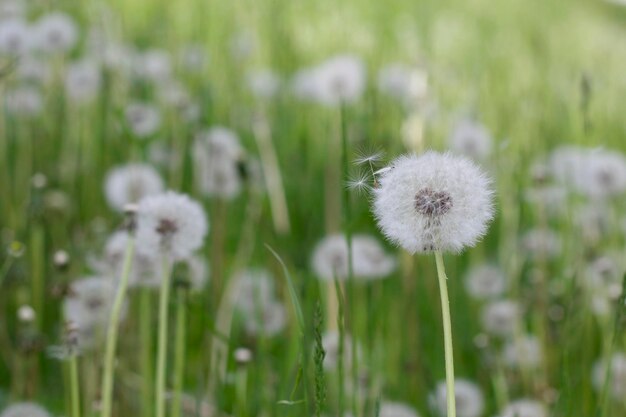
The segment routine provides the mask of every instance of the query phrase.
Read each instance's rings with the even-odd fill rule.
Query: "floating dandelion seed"
[[[352,190],[360,194],[371,190],[372,188],[370,184],[373,181],[369,174],[365,171],[361,171],[360,173],[354,174],[348,179],[347,184],[348,189]]]
[[[200,204],[192,200],[188,196],[169,191],[163,194],[146,197],[139,202],[137,221],[137,247],[155,256],[170,256],[173,261],[182,260],[189,257],[201,246],[208,231],[208,222],[204,210]]]
[[[440,251],[460,252],[465,246],[472,246],[486,233],[488,224],[493,217],[494,212],[492,200],[491,182],[476,165],[466,158],[429,151],[421,156],[411,155],[403,156],[395,160],[385,172],[380,173],[379,180],[380,186],[374,190],[374,212],[379,226],[388,239],[402,247],[411,253]]]
[[[379,150],[371,152],[367,152],[363,151],[359,153],[357,157],[353,162],[358,165],[363,165],[367,164],[370,165],[375,164],[381,161],[384,157],[384,152]]]

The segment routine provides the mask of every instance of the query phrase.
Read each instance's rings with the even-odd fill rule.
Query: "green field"
[[[444,253],[452,322],[458,417],[626,417],[626,147],[626,3],[595,0],[504,1],[217,0],[0,0],[0,417],[46,417],[45,411],[10,411],[21,402],[37,403],[52,416],[414,417],[445,416],[444,338],[437,269],[433,253],[413,255],[386,238],[372,211],[393,162],[399,155],[450,150],[475,161],[492,180],[495,216],[482,240],[458,253]],[[167,190],[190,196],[171,208],[145,202]],[[453,200],[436,221],[445,223],[458,209]],[[417,211],[432,210],[410,195]],[[164,392],[158,392],[158,371],[162,370]],[[444,175],[447,167],[434,165],[434,175]],[[446,194],[426,189],[441,202]],[[203,234],[202,217],[205,212],[209,231]],[[523,398],[534,403],[510,408]],[[462,171],[449,174],[472,182]],[[479,221],[469,210],[466,224]]]

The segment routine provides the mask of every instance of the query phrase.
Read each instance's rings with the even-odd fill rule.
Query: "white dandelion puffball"
[[[623,154],[617,152],[605,150],[590,153],[585,167],[583,167],[585,172],[584,179],[578,185],[581,192],[593,199],[596,198],[601,199],[622,194],[626,191],[626,159]]]
[[[244,158],[245,154],[236,133],[229,129],[221,126],[216,126],[207,130],[199,132],[196,136],[193,146],[193,153],[196,182],[200,192],[208,196],[215,196],[229,200],[233,199],[239,195],[244,184],[240,170],[240,165]]]
[[[412,69],[408,66],[396,63],[385,66],[378,72],[378,88],[381,93],[388,95],[397,100],[402,101],[406,100],[410,90],[411,76]]]
[[[492,148],[492,139],[488,130],[481,124],[475,121],[468,119],[464,119],[457,124],[449,138],[448,144],[451,150],[456,153],[467,156],[478,161],[483,161],[490,155]]]
[[[133,66],[137,77],[154,82],[162,82],[166,80],[171,76],[172,70],[171,58],[168,52],[160,49],[150,49],[136,56],[133,62]]]
[[[484,410],[484,400],[482,392],[479,386],[473,382],[465,379],[455,379],[455,390],[456,412],[458,417],[477,417],[481,416]],[[438,415],[447,416],[447,391],[445,381],[440,381],[430,398],[433,408],[438,411]]]
[[[236,305],[237,309],[245,314],[253,314],[259,306],[271,303],[274,297],[274,289],[273,278],[268,271],[261,269],[248,269],[237,275],[236,287],[235,291]]]
[[[22,20],[18,18],[12,19],[0,20],[0,53],[4,54],[21,56],[30,50],[33,46],[32,29]]]
[[[78,30],[75,22],[69,15],[59,12],[53,12],[40,18],[36,26],[38,42],[38,48],[44,52],[51,53],[66,52],[73,48],[78,39]]]
[[[613,256],[606,256],[600,257],[589,263],[585,269],[583,280],[583,284],[592,294],[599,295],[597,294],[605,295],[608,299],[615,300],[621,296],[622,290],[622,281],[624,273],[624,267],[617,261],[618,255]]]
[[[529,335],[524,336],[511,340],[504,346],[503,357],[505,364],[511,367],[516,367],[522,369],[536,369],[541,365],[543,358],[543,354],[541,345],[539,341],[535,336]]]
[[[7,407],[0,413],[0,417],[51,417],[51,414],[38,404],[29,402],[22,402],[20,403],[16,403]]]
[[[597,392],[601,392],[604,388],[606,377],[607,365],[610,366],[610,374],[608,382],[608,391],[615,400],[626,403],[626,355],[621,352],[615,352],[609,361],[605,359],[597,361],[594,365],[592,373],[592,380],[594,388]]]
[[[40,90],[34,87],[25,85],[26,86],[20,86],[6,92],[5,101],[7,111],[12,114],[18,116],[31,117],[39,115],[42,111],[44,106],[44,102]]]
[[[52,76],[52,67],[49,61],[46,57],[30,55],[27,55],[20,57],[19,62],[17,62],[16,71],[17,78],[21,81],[28,83],[31,82],[38,84],[43,84],[48,82]]]
[[[322,338],[322,346],[326,354],[324,358],[323,364],[324,370],[331,371],[337,369],[339,363],[340,353],[340,334],[336,331],[325,332]],[[346,334],[344,336],[343,353],[343,365],[345,369],[351,369],[352,365],[352,340],[350,335]],[[357,345],[356,354],[357,352],[357,358],[361,358],[361,349],[359,345]]]
[[[278,302],[274,301],[260,306],[253,314],[249,314],[246,318],[245,324],[246,332],[250,335],[255,336],[260,335],[273,336],[281,332],[286,327],[287,321],[286,311],[283,305]]]
[[[525,190],[524,195],[524,200],[539,210],[548,214],[548,215],[555,216],[563,214],[567,208],[568,193],[565,187],[558,185],[541,185]]]
[[[72,101],[79,103],[83,103],[91,100],[96,97],[99,91],[101,83],[101,75],[99,66],[94,61],[88,60],[81,61],[72,63],[68,68],[65,79],[65,87],[66,93]]]
[[[281,81],[277,74],[269,70],[259,70],[248,74],[247,81],[249,89],[254,96],[261,99],[269,99],[275,96],[279,90],[281,83]]]
[[[365,235],[353,235],[352,240],[352,270],[354,278],[367,281],[386,277],[396,269],[396,259],[386,253],[383,247],[375,238]],[[344,234],[337,234],[328,236],[320,241],[313,252],[312,261],[312,267],[317,277],[330,282],[335,279],[344,280],[348,278],[348,243]]]
[[[128,124],[132,132],[139,138],[144,138],[152,135],[158,130],[161,124],[161,116],[159,110],[153,105],[142,103],[131,103],[126,107],[125,116]]]
[[[115,285],[110,279],[92,276],[77,280],[72,282],[69,295],[64,301],[63,306],[64,316],[66,320],[71,322],[79,328],[104,325],[108,320],[112,306],[115,293]]]
[[[105,195],[110,207],[121,212],[127,204],[136,203],[144,197],[161,193],[165,187],[159,174],[155,169],[148,165],[139,163],[132,163],[111,169],[107,174],[105,181]]]
[[[191,292],[200,292],[205,288],[209,279],[209,270],[207,261],[202,257],[195,255],[183,260],[182,262],[187,268],[187,275],[189,282]]]
[[[201,247],[208,230],[208,221],[203,208],[200,204],[185,195],[169,191],[163,194],[145,197],[139,203],[137,217],[137,246],[148,253],[169,256],[176,261],[188,258],[193,252]]]
[[[408,405],[402,403],[386,401],[380,404],[379,417],[419,417],[419,415],[413,408]]]
[[[526,232],[521,239],[521,247],[530,259],[552,259],[557,257],[561,252],[562,245],[561,240],[557,233],[548,229],[533,229]]]
[[[141,287],[158,288],[162,277],[159,260],[140,248],[135,247],[129,278],[129,286],[134,287]],[[109,237],[105,246],[103,259],[96,269],[100,272],[112,277],[118,280],[121,276],[129,238],[128,231],[117,231]]]
[[[508,404],[502,412],[499,417],[548,417],[548,412],[544,404],[538,401],[530,399],[519,399]]]
[[[460,252],[467,246],[473,246],[486,233],[488,225],[494,215],[493,196],[490,179],[469,159],[447,153],[439,153],[430,151],[420,155],[408,155],[397,158],[378,178],[379,187],[374,190],[374,205],[373,210],[380,228],[389,240],[411,253],[431,252],[437,250],[445,252]]]
[[[506,290],[506,280],[503,271],[497,266],[488,264],[484,264],[471,268],[465,278],[465,286],[469,295],[478,300],[482,300],[500,296]]]
[[[331,58],[323,63],[319,69],[320,85],[320,98],[323,103],[332,105],[342,103],[340,102],[350,103],[359,99],[365,87],[366,79],[366,71],[363,62],[357,57],[349,55],[341,55]]]
[[[519,322],[520,316],[520,311],[519,306],[515,301],[507,300],[498,300],[490,303],[483,308],[481,316],[482,325],[485,331],[489,334],[500,337],[509,337],[514,334]]]

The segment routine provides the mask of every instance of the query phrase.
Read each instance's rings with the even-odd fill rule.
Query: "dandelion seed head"
[[[457,124],[449,138],[448,142],[450,149],[454,152],[471,158],[478,161],[485,161],[492,151],[492,139],[487,129],[482,125],[477,122],[470,119],[463,119]]]
[[[68,68],[65,78],[65,88],[68,96],[74,103],[85,103],[95,98],[100,90],[101,82],[101,76],[100,69],[94,61],[84,59],[84,60],[72,63]]]
[[[0,413],[0,417],[51,417],[51,414],[38,404],[30,402],[23,402],[17,403],[11,405],[6,408]]]
[[[594,389],[598,392],[602,392],[605,384],[607,370],[610,366],[610,374],[608,382],[608,392],[612,398],[623,403],[626,402],[626,355],[622,352],[615,352],[609,359],[605,358],[597,361],[594,365],[592,371],[592,381]]]
[[[141,139],[145,138],[154,134],[161,127],[161,115],[159,109],[150,104],[136,102],[128,105],[125,110],[125,115],[127,123],[134,135]]]
[[[149,165],[137,163],[131,163],[121,166],[115,167],[108,172],[105,181],[105,196],[111,208],[121,212],[128,203],[136,203],[146,196],[155,195],[161,193],[164,187],[163,181],[157,171]]]
[[[169,79],[172,73],[171,57],[167,51],[159,49],[151,49],[137,54],[134,58],[133,63],[133,67],[135,74],[138,78],[157,83],[161,83]]]
[[[64,316],[67,321],[72,323],[80,329],[94,327],[103,327],[108,320],[114,297],[115,291],[115,286],[112,280],[106,278],[91,276],[73,281],[70,287],[69,294],[63,302],[63,306]]]
[[[330,371],[337,369],[339,363],[340,353],[340,334],[336,331],[328,331],[322,337],[322,346],[326,354],[324,358],[323,366],[325,370]],[[344,334],[343,357],[343,366],[347,369],[351,369],[353,357],[352,356],[352,337],[348,334]],[[356,354],[357,352],[357,358],[361,358],[361,347],[357,344]]]
[[[538,339],[532,335],[524,335],[524,336],[511,340],[504,346],[503,353],[503,360],[507,366],[522,369],[537,369],[541,364],[543,360],[543,353],[541,345]]]
[[[61,12],[52,12],[40,18],[36,25],[37,38],[38,40],[37,45],[39,49],[46,53],[62,53],[70,51],[76,44],[78,40],[78,31],[77,26],[73,18],[66,14]]]
[[[246,332],[250,335],[255,336],[262,335],[269,336],[273,336],[281,332],[286,327],[287,321],[286,311],[283,305],[277,301],[273,301],[262,305],[252,314],[247,317],[245,323]]]
[[[380,404],[379,417],[419,417],[419,414],[413,408],[406,404],[397,402],[384,401]]]
[[[193,252],[202,246],[205,236],[208,231],[208,222],[203,207],[186,195],[169,191],[162,194],[144,197],[139,203],[137,218],[137,247],[154,256],[169,256],[176,261],[182,260],[191,256]]]
[[[21,18],[11,18],[0,21],[0,54],[15,56],[22,56],[31,49],[33,45],[32,30]]]
[[[488,334],[499,337],[507,338],[513,335],[518,327],[519,321],[521,317],[519,306],[517,302],[510,300],[499,300],[491,302],[484,307],[482,311],[481,318],[482,325],[484,329]]]
[[[522,236],[521,243],[521,247],[530,259],[552,259],[558,256],[561,252],[561,240],[556,232],[548,229],[531,229]]]
[[[500,296],[506,288],[506,280],[503,271],[497,266],[489,264],[483,264],[471,268],[465,278],[465,286],[468,294],[474,298],[479,300],[492,298]]]
[[[39,89],[33,86],[24,85],[13,88],[6,92],[5,99],[6,108],[8,112],[17,116],[28,117],[33,117],[41,114],[44,105],[43,98]]]
[[[352,236],[352,270],[354,278],[366,281],[383,278],[391,274],[396,267],[396,262],[395,258],[387,254],[379,242],[374,237],[359,234]],[[348,278],[348,245],[345,235],[338,234],[328,236],[320,241],[313,252],[312,261],[312,268],[318,278],[328,281],[339,280],[344,280]]]
[[[499,417],[548,417],[548,412],[545,405],[538,401],[530,399],[518,399],[508,404],[501,413]]]
[[[482,415],[484,410],[484,401],[483,394],[479,386],[473,382],[466,379],[457,378],[455,381],[455,389],[456,411],[458,417],[478,417]],[[442,381],[437,384],[435,391],[431,394],[430,399],[431,406],[442,416],[447,416],[447,391],[445,381]]]
[[[474,163],[467,158],[429,151],[421,156],[411,155],[403,156],[395,160],[386,171],[379,175],[378,179],[380,186],[374,189],[374,205],[373,210],[380,228],[389,240],[412,253],[421,252],[430,252],[435,250],[459,252],[466,246],[472,246],[486,233],[488,224],[493,217],[494,212],[492,200],[491,182]]]
[[[248,89],[249,87],[251,93],[256,97],[260,99],[269,99],[275,96],[278,92],[281,85],[281,81],[278,75],[270,70],[267,69],[263,70],[258,70],[250,73],[247,77]]]

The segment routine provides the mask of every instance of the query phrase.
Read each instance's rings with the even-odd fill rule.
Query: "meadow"
[[[626,42],[626,2],[581,0],[384,0],[239,0],[0,0],[0,417],[257,417],[452,417],[451,405],[458,417],[626,417]],[[450,403],[445,380],[454,359],[455,405]],[[447,320],[443,289],[447,287],[451,320]]]

